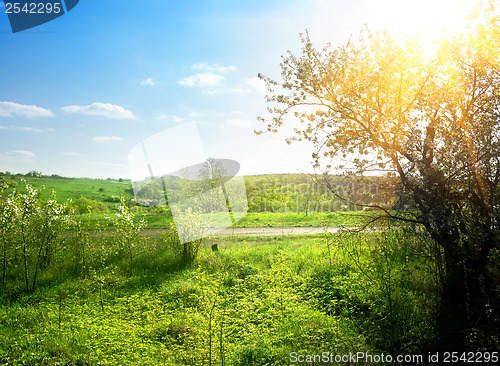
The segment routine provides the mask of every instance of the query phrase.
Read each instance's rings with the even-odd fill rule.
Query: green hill
[[[117,202],[119,202],[120,197],[129,198],[133,198],[132,186],[130,181],[110,179],[70,178],[55,176],[44,176],[38,177],[31,175],[6,175],[0,173],[0,186],[4,182],[9,182],[9,187],[4,192],[5,195],[15,190],[25,191],[25,187],[21,180],[24,179],[29,183],[34,184],[39,188],[45,186],[45,190],[41,193],[43,198],[48,198],[52,190],[56,191],[57,199],[61,203],[70,199],[75,200],[82,196],[90,200],[94,200],[104,204],[111,209],[115,208]]]

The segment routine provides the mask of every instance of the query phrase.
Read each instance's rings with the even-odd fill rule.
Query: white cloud
[[[240,94],[246,93],[250,93],[252,90],[249,88],[233,88],[228,90],[230,91],[228,92]]]
[[[125,109],[121,106],[97,102],[89,105],[84,106],[80,106],[76,105],[63,107],[61,109],[68,113],[72,113],[88,115],[95,116],[100,116],[112,119],[138,119],[131,111]]]
[[[13,161],[27,162],[31,162],[35,159],[35,154],[33,152],[25,150],[13,150],[0,155],[0,158],[2,158],[2,160]]]
[[[152,78],[148,78],[146,79],[141,81],[141,85],[144,86],[154,86],[159,84],[156,80],[155,82]]]
[[[184,119],[175,115],[174,116],[173,114],[172,119],[175,123],[181,123],[185,120]]]
[[[53,112],[47,109],[42,108],[35,105],[24,105],[11,102],[0,102],[0,117],[9,117],[18,116],[30,118],[41,117],[53,117],[55,116]]]
[[[181,123],[185,121],[184,118],[178,117],[180,116],[172,115],[170,116],[165,114],[161,114],[156,117],[157,120],[164,121],[170,120],[174,122],[175,123]]]
[[[215,70],[220,73],[225,73],[231,71],[236,71],[237,69],[237,67],[232,65],[228,66],[217,66],[216,65]]]
[[[207,70],[211,71],[213,70],[208,64],[204,63],[197,63],[199,64],[195,64],[191,65],[191,69],[194,70],[200,71],[202,70],[206,71]]]
[[[6,130],[7,128],[3,126],[0,126],[0,130]]]
[[[236,71],[237,67],[232,65],[226,66],[215,64],[198,63],[191,66],[191,70],[202,71],[198,73],[178,81],[179,84],[184,86],[201,88],[203,94],[214,95],[218,93],[222,83],[227,78],[223,74],[232,71]]]
[[[169,118],[169,116],[164,114],[161,114],[157,116],[156,119],[156,120],[165,121],[163,120],[168,120]]]
[[[191,112],[187,115],[191,118],[198,118],[204,116],[205,114],[204,112],[194,111],[192,112]]]
[[[268,92],[267,89],[266,85],[264,81],[258,77],[253,77],[255,78],[248,79],[246,82],[246,84],[250,86],[255,90],[260,93],[265,94]]]
[[[115,168],[128,168],[129,166],[125,164],[118,163],[100,162],[93,162],[92,165],[98,165],[106,167]]]
[[[248,128],[252,126],[253,125],[252,121],[245,119],[227,119],[226,122],[231,126],[242,128]]]
[[[217,90],[213,90],[214,89],[210,90],[202,90],[202,93],[206,95],[215,95],[219,93]]]
[[[35,128],[27,127],[20,127],[19,129],[23,131],[29,132],[42,133],[43,131],[43,130]]]
[[[181,85],[189,87],[196,87],[201,88],[214,87],[219,86],[221,82],[225,80],[224,76],[210,72],[205,73],[199,73],[183,79],[177,82]]]
[[[62,152],[61,155],[66,156],[74,157],[78,156],[82,156],[82,154],[81,153],[73,152]]]
[[[211,72],[224,73],[237,70],[237,67],[232,65],[226,66],[221,66],[217,64],[210,65],[205,63],[198,63],[200,64],[195,64],[191,66],[191,69],[199,71],[207,71]]]
[[[94,142],[101,143],[115,142],[122,141],[123,139],[119,137],[113,136],[97,136],[92,139]]]

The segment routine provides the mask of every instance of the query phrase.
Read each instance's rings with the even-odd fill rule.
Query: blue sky
[[[307,29],[319,47],[328,41],[341,45],[365,24],[377,27],[389,23],[399,32],[412,31],[431,21],[429,13],[441,19],[451,0],[442,2],[443,8],[436,7],[436,1],[408,2],[391,0],[369,1],[320,0],[176,1],[82,0],[71,12],[39,27],[12,34],[4,8],[0,8],[0,38],[2,71],[0,75],[0,171],[25,172],[36,170],[46,174],[83,177],[130,177],[127,155],[134,146],[150,136],[195,121],[206,156],[238,160],[241,165],[240,174],[255,174],[311,171],[311,146],[306,143],[287,145],[283,140],[288,134],[256,136],[252,131],[261,127],[256,118],[267,113],[263,86],[257,78],[258,72],[278,79],[281,56],[288,50],[300,50],[299,33]]]

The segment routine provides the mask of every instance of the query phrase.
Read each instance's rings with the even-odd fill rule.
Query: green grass
[[[283,213],[261,212],[255,213],[249,212],[239,221],[233,226],[236,227],[307,227],[316,227],[320,226],[320,221],[329,226],[355,226],[362,223],[366,213],[361,211],[353,211],[351,212],[325,213],[314,213],[306,215],[302,213]],[[151,229],[158,228],[168,228],[173,221],[172,216],[163,214],[146,214],[144,217],[147,223],[147,227]],[[224,220],[217,220],[216,215],[211,215],[213,227],[222,227]],[[93,219],[97,221],[104,217],[104,215],[95,215]]]
[[[238,222],[233,226],[238,227],[263,227],[267,226],[274,227],[278,227],[282,226],[287,227],[295,227],[320,226],[320,220],[323,220],[323,223],[329,226],[353,226],[359,224],[363,221],[363,217],[364,213],[361,211],[354,211],[350,212],[316,213],[311,213],[307,215],[304,213],[291,213],[287,212],[283,213],[263,212],[254,213],[250,212],[245,215],[243,219]]]
[[[239,365],[288,365],[290,352],[316,354],[326,350],[335,354],[361,351],[375,353],[384,351],[387,312],[376,285],[369,283],[361,274],[340,244],[343,238],[335,234],[328,239],[337,241],[333,258],[336,265],[330,267],[324,235],[310,236],[223,238],[213,238],[205,242],[198,259],[191,267],[181,270],[177,268],[177,258],[161,243],[150,238],[148,250],[134,260],[134,274],[127,276],[126,262],[115,256],[102,267],[83,279],[64,272],[64,263],[43,275],[37,293],[26,295],[12,288],[2,298],[0,309],[0,364],[53,365],[208,365],[210,358],[213,365]],[[375,247],[366,244],[363,257],[368,262]],[[419,321],[429,320],[415,311],[408,315]],[[373,239],[367,234],[361,238],[367,244],[373,243]],[[211,244],[218,244],[219,252],[210,251]],[[421,296],[413,294],[410,301],[420,300]]]
[[[104,203],[113,213],[119,203],[119,197],[133,198],[130,194],[131,183],[126,181],[79,178],[45,177],[39,177],[37,181],[36,187],[46,186],[41,194],[43,199],[47,199],[53,189],[57,192],[57,200],[62,203],[70,199],[75,200],[82,196],[95,201]],[[320,226],[320,217],[327,226],[353,226],[362,222],[363,211],[353,211],[351,212],[312,213],[276,212],[249,212],[238,222],[233,226],[238,227],[275,227]],[[168,228],[173,221],[172,215],[153,213],[143,209],[148,228]],[[15,182],[16,186],[5,191],[4,194],[9,194],[14,188],[24,192],[25,186],[15,177],[10,179]],[[106,219],[104,214],[92,214],[92,222],[102,222]],[[222,222],[215,217],[212,226],[223,226]],[[26,177],[27,182],[33,183],[36,178]],[[143,216],[139,212],[137,216]]]
[[[109,208],[113,209],[117,206],[116,198],[130,196],[125,190],[131,188],[131,182],[120,182],[117,180],[106,180],[82,178],[68,178],[46,177],[35,178],[31,177],[25,177],[27,183],[32,183],[37,179],[37,187],[45,186],[46,189],[42,192],[42,198],[47,199],[53,189],[57,194],[57,200],[62,203],[70,199],[74,200],[82,196],[106,204]],[[8,189],[5,193],[8,193],[14,189],[25,192],[25,186],[17,179],[11,179],[16,183],[16,187]]]

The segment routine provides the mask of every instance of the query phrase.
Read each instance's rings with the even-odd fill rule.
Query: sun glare
[[[435,40],[443,33],[453,33],[461,31],[465,29],[467,24],[467,17],[473,10],[478,1],[474,0],[422,0],[418,1],[394,0],[381,0],[375,14],[373,14],[373,21],[379,26],[386,27],[392,34],[403,37],[408,36],[417,36],[420,40],[424,52],[431,52],[435,45]]]

